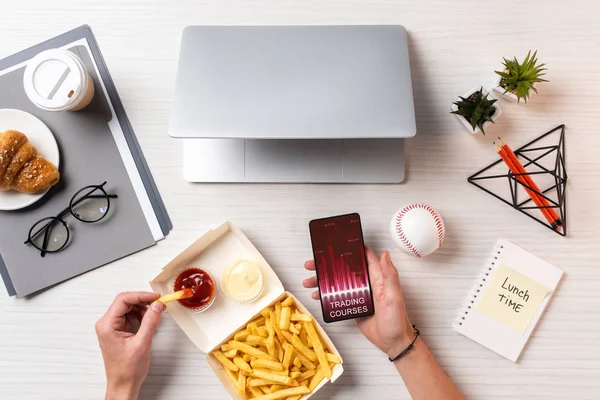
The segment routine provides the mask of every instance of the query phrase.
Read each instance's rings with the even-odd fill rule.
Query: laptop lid
[[[172,108],[169,132],[172,137],[189,138],[317,139],[326,138],[399,138],[415,136],[416,128],[406,34],[403,26],[191,26],[184,29],[179,60],[174,101]]]

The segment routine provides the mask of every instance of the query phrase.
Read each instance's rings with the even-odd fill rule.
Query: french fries
[[[251,362],[252,369],[253,368],[262,368],[271,370],[276,371],[283,371],[284,369],[283,365],[282,364],[278,362],[261,359],[258,359]]]
[[[332,375],[332,372],[329,366],[326,354],[319,338],[314,327],[312,322],[304,323],[304,327],[310,337],[319,362],[319,366],[322,370],[325,378],[330,379]]]
[[[255,398],[258,400],[272,400],[285,399],[291,396],[302,395],[310,393],[310,389],[305,386],[299,386],[297,387],[284,389],[274,393],[266,394],[260,397]]]
[[[232,336],[232,340],[224,343],[212,353],[220,363],[236,391],[245,399],[272,400],[298,400],[305,394],[312,393],[323,380],[332,378],[332,367],[342,362],[336,354],[331,353],[321,338],[313,322],[313,317],[298,310],[292,297],[287,297],[261,311],[259,316],[252,320]]]

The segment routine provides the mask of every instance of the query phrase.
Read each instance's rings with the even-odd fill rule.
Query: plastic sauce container
[[[259,265],[247,260],[242,260],[227,268],[224,272],[221,278],[221,286],[225,294],[232,299],[242,303],[247,303],[256,300],[262,293],[264,286],[262,271]]]
[[[59,49],[52,49],[40,53],[29,61],[25,70],[23,81],[25,92],[32,103],[42,110],[54,112],[65,111],[77,111],[83,109],[92,101],[95,91],[94,83],[81,59],[71,51]]]

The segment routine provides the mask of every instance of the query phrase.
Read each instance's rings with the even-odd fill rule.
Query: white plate
[[[27,135],[30,143],[37,148],[39,154],[44,157],[58,168],[59,166],[59,151],[57,143],[50,129],[40,120],[36,117],[26,112],[13,109],[0,109],[0,133],[9,130],[17,130]],[[0,210],[7,211],[21,209],[33,204],[42,198],[48,191],[49,189],[41,193],[33,194],[20,193],[14,190],[6,191],[0,191]]]

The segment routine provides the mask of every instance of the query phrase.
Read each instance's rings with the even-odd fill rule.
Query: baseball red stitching
[[[434,220],[436,227],[438,235],[439,246],[441,246],[443,242],[445,235],[443,227],[443,223],[441,219],[432,207],[424,204],[412,204],[403,208],[398,214],[396,221],[396,231],[400,239],[405,246],[417,257],[421,257],[420,253],[408,239],[405,235],[401,227],[401,221],[404,216],[410,211],[416,209],[423,209],[430,213]]]

